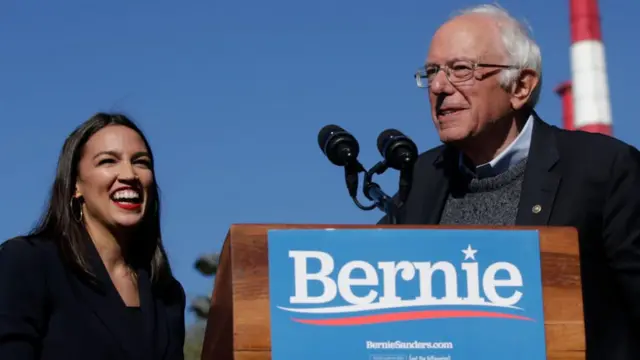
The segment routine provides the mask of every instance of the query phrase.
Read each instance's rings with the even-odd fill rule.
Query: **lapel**
[[[166,347],[168,343],[168,327],[165,309],[161,301],[154,300],[152,285],[150,279],[150,274],[144,269],[138,269],[138,283],[140,295],[140,300],[144,322],[146,346],[149,346],[145,349],[147,354],[153,354],[152,359],[163,359],[166,354]]]
[[[408,217],[408,223],[432,225],[437,225],[440,220],[442,211],[449,193],[449,180],[452,176],[456,162],[456,152],[452,147],[444,146],[431,165],[433,167],[432,171],[427,171],[424,179],[425,183],[422,187],[424,193],[418,196],[419,200],[419,211],[417,211],[414,218]]]
[[[167,352],[167,347],[169,343],[169,325],[165,307],[162,301],[155,301],[152,296],[150,277],[145,277],[149,291],[144,295],[149,299],[145,300],[149,303],[149,310],[145,315],[145,324],[149,324],[151,331],[147,331],[150,337],[149,342],[153,347],[154,355],[153,359],[165,359]],[[153,307],[154,311],[150,311]]]
[[[166,349],[167,329],[162,314],[158,319],[157,314],[162,312],[162,308],[154,301],[149,274],[145,269],[137,269],[140,304],[142,320],[141,327],[130,324],[127,308],[113,284],[94,244],[90,241],[86,249],[87,261],[98,280],[99,284],[92,284],[87,281],[73,275],[74,282],[84,305],[96,316],[112,336],[113,340],[117,343],[124,354],[123,359],[132,359],[161,358]],[[161,339],[165,341],[156,341]]]
[[[558,188],[561,181],[561,175],[553,170],[559,159],[554,128],[543,121],[534,113],[534,125],[530,148],[521,193],[515,225],[520,226],[544,226],[548,224]]]

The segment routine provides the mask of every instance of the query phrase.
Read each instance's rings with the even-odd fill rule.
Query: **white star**
[[[461,251],[463,252],[465,256],[464,260],[466,260],[470,259],[475,261],[475,254],[477,251],[478,250],[473,250],[470,244],[469,244],[467,249]]]

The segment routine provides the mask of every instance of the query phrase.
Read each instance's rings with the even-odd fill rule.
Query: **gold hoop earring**
[[[70,208],[72,216],[77,222],[81,223],[83,218],[83,213],[82,206],[80,203],[79,218],[76,218],[75,215],[74,204],[74,200],[79,198],[72,197],[70,201]]]

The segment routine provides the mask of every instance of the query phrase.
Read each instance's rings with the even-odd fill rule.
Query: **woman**
[[[119,114],[98,113],[79,127],[67,138],[61,153],[48,207],[40,223],[31,234],[9,240],[0,245],[0,359],[136,359],[183,359],[185,297],[182,287],[173,276],[161,241],[160,202],[154,171],[151,149],[143,134],[132,121]]]

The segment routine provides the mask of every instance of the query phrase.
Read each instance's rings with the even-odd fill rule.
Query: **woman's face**
[[[78,175],[76,185],[76,196],[83,196],[83,216],[87,225],[98,223],[112,229],[125,229],[138,225],[142,220],[149,204],[155,202],[155,199],[149,199],[150,190],[153,185],[153,178],[151,158],[142,138],[133,130],[125,126],[113,125],[104,128],[94,134],[84,146],[78,166]]]

